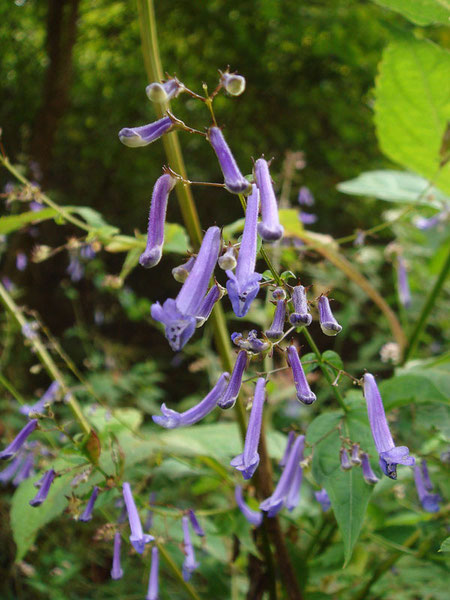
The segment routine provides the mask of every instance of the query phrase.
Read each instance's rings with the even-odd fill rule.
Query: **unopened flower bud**
[[[245,90],[246,85],[246,81],[244,77],[240,75],[236,74],[224,73],[221,78],[221,82],[224,88],[230,95],[237,96],[241,95]]]
[[[219,257],[218,262],[219,267],[224,270],[231,270],[235,269],[236,265],[237,265],[236,252],[233,246],[232,247],[231,243],[223,255]]]
[[[184,85],[175,78],[172,78],[162,83],[156,82],[149,84],[146,88],[146,93],[148,97],[152,102],[159,103],[166,102],[179,95],[184,89]]]
[[[187,262],[172,269],[172,274],[175,280],[180,283],[184,283],[188,276],[191,271],[195,261],[195,256],[191,256]]]

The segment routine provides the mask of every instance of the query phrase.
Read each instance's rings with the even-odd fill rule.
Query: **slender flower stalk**
[[[187,262],[172,269],[172,274],[175,280],[180,283],[184,283],[192,269],[195,262],[195,256],[191,256]]]
[[[236,401],[240,391],[242,381],[242,377],[247,364],[247,354],[245,350],[241,350],[238,354],[230,379],[227,387],[222,395],[217,402],[218,406],[223,409],[229,409],[233,407]]]
[[[414,457],[409,456],[409,449],[405,446],[395,446],[387,421],[381,397],[374,376],[366,372],[364,376],[364,395],[366,399],[369,422],[372,430],[372,434],[379,457],[380,466],[385,474],[392,479],[397,479],[397,464],[409,466],[413,466],[415,463]]]
[[[153,416],[152,418],[155,423],[167,429],[172,429],[185,426],[189,426],[201,420],[215,408],[218,402],[223,396],[230,377],[229,373],[225,372],[220,377],[216,384],[203,400],[195,406],[182,413],[168,409],[164,403],[161,406],[162,416]]]
[[[294,312],[290,314],[289,319],[290,323],[295,326],[309,326],[313,320],[309,310],[305,287],[301,285],[293,287],[292,294],[292,300],[294,308]]]
[[[292,446],[296,436],[294,431],[291,430],[288,435],[287,443],[286,444],[284,453],[282,458],[279,462],[279,466],[284,468],[286,465],[287,459],[289,455],[292,448]]]
[[[246,504],[244,500],[241,486],[235,486],[235,497],[238,508],[250,524],[256,527],[260,526],[263,520],[263,513],[260,511],[256,511],[252,509]]]
[[[273,242],[279,240],[283,236],[284,228],[279,222],[278,207],[270,175],[268,163],[263,157],[256,161],[254,168],[254,174],[257,186],[260,192],[261,204],[261,212],[262,220],[258,227],[258,232],[263,240],[267,242]]]
[[[192,509],[189,509],[188,514],[189,519],[193,530],[196,535],[200,537],[204,537],[205,533],[199,522],[195,513]]]
[[[234,312],[240,319],[246,315],[252,303],[259,291],[259,281],[263,278],[261,274],[255,272],[257,248],[257,226],[259,199],[259,193],[256,186],[253,184],[252,192],[248,198],[247,203],[244,229],[235,273],[230,270],[225,271],[228,277],[226,286]]]
[[[434,494],[427,490],[426,483],[423,476],[423,472],[422,467],[416,464],[414,467],[414,478],[419,499],[421,504],[423,508],[426,512],[434,513],[439,511],[439,504],[442,500],[439,494]]]
[[[131,532],[130,541],[138,554],[143,554],[146,544],[154,540],[154,537],[148,534],[144,534],[143,531],[139,515],[136,507],[129,483],[124,481],[123,486],[123,495],[127,511]]]
[[[40,506],[46,499],[48,495],[51,485],[53,482],[56,475],[55,471],[52,468],[45,473],[43,478],[42,483],[35,497],[31,500],[30,500],[29,504],[34,507]]]
[[[153,546],[152,550],[151,565],[149,578],[149,582],[147,594],[145,600],[159,600],[159,583],[158,579],[159,569],[159,552],[157,546]]]
[[[189,581],[191,577],[193,572],[198,568],[199,564],[196,560],[194,550],[191,539],[189,527],[189,518],[186,516],[182,516],[182,524],[184,540],[184,548],[185,558],[182,569],[183,578],[185,581]]]
[[[361,464],[363,476],[366,482],[370,484],[376,484],[379,480],[375,473],[373,471],[370,462],[369,457],[367,453],[362,453],[361,458]]]
[[[314,494],[316,499],[319,503],[320,504],[323,511],[326,512],[331,508],[331,502],[329,497],[324,487],[320,491],[316,491]]]
[[[199,309],[196,315],[197,323],[197,328],[201,327],[209,318],[216,303],[222,298],[225,293],[225,289],[221,285],[216,282],[214,286],[208,292],[199,308]]]
[[[38,419],[31,419],[27,424],[19,433],[16,437],[0,454],[0,459],[8,459],[12,457],[20,450],[30,434],[37,428],[38,424]]]
[[[238,96],[242,94],[245,90],[246,85],[246,81],[244,77],[235,73],[231,74],[226,72],[221,75],[221,82],[223,87],[227,93],[233,96]]]
[[[260,460],[258,449],[261,432],[263,409],[265,398],[265,388],[266,382],[265,378],[259,378],[256,383],[254,397],[245,440],[243,453],[235,457],[229,464],[241,472],[245,480],[251,479],[259,464]]]
[[[287,348],[288,362],[292,370],[298,400],[307,405],[313,404],[316,400],[316,395],[311,390],[306,378],[297,350],[293,344]]]
[[[39,401],[32,405],[24,405],[20,407],[20,413],[28,416],[33,413],[43,413],[46,404],[51,404],[55,399],[60,387],[59,381],[53,381],[48,388]]]
[[[156,266],[161,260],[164,241],[164,228],[166,216],[168,198],[171,191],[177,182],[175,178],[166,173],[159,177],[154,186],[151,202],[148,225],[148,234],[146,248],[139,258],[139,262],[143,267],[148,268]]]
[[[120,556],[121,550],[121,534],[117,531],[114,536],[114,541],[113,560],[111,572],[111,579],[116,580],[123,578],[123,570],[121,566],[121,560]]]
[[[278,300],[277,302],[272,324],[269,330],[266,330],[265,335],[270,339],[278,339],[283,336],[284,326],[286,315],[286,300]]]
[[[161,83],[157,82],[153,82],[146,87],[146,94],[150,101],[157,103],[167,102],[176,97],[185,89],[184,85],[175,78],[171,78],[166,81]]]
[[[340,453],[340,463],[341,469],[345,471],[348,470],[352,469],[353,465],[350,461],[348,453],[346,449],[345,448],[341,448]]]
[[[323,333],[328,336],[335,336],[342,330],[342,326],[338,323],[332,313],[328,297],[324,295],[321,295],[318,300],[319,317],[320,325]]]
[[[410,307],[412,302],[411,295],[406,267],[406,263],[400,254],[397,258],[397,279],[399,299],[401,304],[406,308]]]
[[[243,177],[220,128],[213,126],[208,131],[208,139],[212,146],[216,154],[222,171],[224,176],[225,188],[232,193],[238,194],[243,193],[247,193],[250,188],[250,183]]]
[[[163,117],[163,118],[155,122],[142,126],[131,128],[124,128],[119,131],[119,140],[125,145],[129,147],[141,147],[146,146],[153,142],[172,129],[174,125],[172,121],[169,117]]]
[[[94,486],[91,496],[89,500],[85,509],[81,515],[78,520],[82,522],[89,522],[92,518],[92,514],[94,506],[98,496],[99,490],[98,486]]]

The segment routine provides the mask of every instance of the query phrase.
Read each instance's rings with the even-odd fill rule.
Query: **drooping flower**
[[[224,178],[225,188],[232,193],[240,194],[241,193],[247,193],[250,188],[250,183],[243,177],[227,143],[220,128],[213,126],[208,131],[208,139],[212,146],[217,156]]]
[[[56,475],[55,471],[53,469],[49,469],[43,476],[41,485],[36,495],[33,499],[29,501],[29,504],[34,507],[40,506],[44,502],[48,495],[51,485],[53,482]]]
[[[433,216],[429,218],[419,217],[415,220],[415,224],[418,229],[423,230],[427,230],[431,229],[435,227],[442,222],[446,221],[450,214],[450,207],[446,207],[445,209]]]
[[[159,600],[159,583],[158,579],[159,569],[159,553],[158,548],[155,544],[152,549],[151,564],[149,579],[148,589],[147,594],[145,600]]]
[[[34,474],[34,456],[33,452],[29,452],[25,457],[14,478],[12,482],[15,487],[19,486],[20,484]]]
[[[184,548],[185,559],[182,568],[183,579],[186,581],[189,581],[191,577],[193,572],[198,568],[199,564],[196,560],[194,550],[191,539],[189,527],[189,518],[186,516],[182,516],[182,524],[184,540],[183,542]]]
[[[259,198],[259,193],[255,185],[253,186],[251,195],[247,199],[246,215],[244,229],[235,272],[234,274],[231,270],[226,271],[228,278],[226,286],[234,312],[238,318],[243,318],[247,313],[251,304],[259,292],[259,281],[263,278],[261,274],[255,272],[257,248],[257,225]]]
[[[238,354],[228,385],[223,393],[217,402],[218,406],[223,409],[229,409],[233,407],[236,401],[240,391],[242,381],[242,377],[247,364],[247,354],[245,350],[241,350]]]
[[[192,528],[196,535],[200,537],[204,537],[205,533],[199,522],[195,513],[192,509],[189,509],[188,514],[188,515]]]
[[[272,298],[276,301],[281,300],[285,300],[286,298],[286,292],[283,288],[279,287],[278,287],[274,289],[272,293]]]
[[[215,408],[219,400],[224,394],[226,388],[230,377],[228,372],[224,372],[220,377],[215,385],[205,398],[195,406],[182,413],[167,408],[164,402],[161,406],[162,416],[153,416],[152,418],[155,423],[167,429],[172,429],[185,426],[189,426],[201,420]]]
[[[432,483],[430,478],[426,459],[422,459],[421,464],[422,479],[426,490],[431,491],[434,487]]]
[[[148,534],[144,534],[143,531],[141,521],[134,501],[129,482],[123,482],[123,495],[127,511],[131,532],[130,541],[138,554],[143,554],[146,544],[154,540],[154,537]]]
[[[258,226],[258,232],[263,240],[267,242],[273,242],[279,240],[283,236],[284,228],[279,222],[278,207],[270,175],[268,163],[263,157],[256,161],[254,168],[254,174],[257,186],[260,192],[261,204],[261,214],[262,220]]]
[[[237,264],[236,256],[236,252],[234,248],[230,243],[228,247],[224,253],[219,257],[218,262],[219,267],[224,270],[234,270]]]
[[[329,497],[324,487],[320,491],[316,491],[314,494],[316,499],[319,503],[321,506],[323,511],[326,512],[331,508],[331,502]]]
[[[196,325],[197,328],[202,326],[207,320],[211,314],[214,307],[217,302],[224,296],[225,290],[221,285],[216,282],[214,286],[211,287],[204,299],[196,315],[197,324]]]
[[[19,451],[10,463],[0,473],[0,483],[5,484],[11,480],[14,476],[24,461],[24,456],[23,451]]]
[[[266,336],[270,339],[278,339],[283,336],[284,326],[286,315],[286,304],[285,300],[278,300],[277,302],[272,324],[269,330],[265,331]]]
[[[125,145],[129,147],[141,147],[146,146],[153,142],[160,137],[171,130],[174,125],[172,121],[169,117],[164,117],[157,121],[143,126],[131,128],[124,128],[119,131],[119,140]]]
[[[358,443],[353,443],[351,449],[351,455],[350,460],[352,464],[357,466],[362,464],[361,463],[361,459],[359,455],[360,451],[360,447]]]
[[[304,186],[302,186],[299,191],[298,197],[298,201],[300,205],[311,206],[313,206],[315,202],[314,198],[311,192],[308,187]]]
[[[228,72],[222,73],[221,80],[222,85],[228,94],[235,96],[240,96],[245,90],[246,85],[246,81],[244,77],[235,73],[231,74]]]
[[[305,287],[301,285],[293,287],[292,294],[292,300],[294,308],[294,312],[290,314],[289,319],[290,323],[295,326],[303,325],[304,326],[309,326],[312,321],[312,317],[309,310]]]
[[[341,469],[345,471],[348,470],[352,469],[352,464],[350,461],[347,450],[345,448],[341,448],[340,453],[340,465]]]
[[[231,339],[234,344],[243,349],[250,351],[254,353],[260,353],[268,349],[270,346],[269,342],[263,340],[258,338],[258,334],[257,330],[251,330],[248,334],[247,338],[243,337],[242,333],[234,332],[231,335]]]
[[[151,492],[149,498],[149,506],[151,507],[147,510],[147,514],[146,519],[144,526],[144,530],[147,531],[152,528],[153,522],[153,510],[150,508],[154,505],[156,498],[156,494],[155,492]]]
[[[185,89],[184,85],[176,78],[171,78],[161,83],[155,82],[148,85],[145,90],[148,98],[153,102],[158,103],[167,102],[176,97]]]
[[[235,488],[235,497],[237,505],[239,509],[249,523],[256,527],[260,526],[263,520],[263,513],[260,511],[256,511],[250,508],[245,502],[243,498],[242,487],[237,485]]]
[[[405,308],[409,308],[411,305],[411,295],[406,267],[406,263],[400,254],[397,258],[397,281],[399,298],[400,302]]]
[[[20,407],[20,413],[28,416],[33,413],[41,413],[45,410],[45,405],[50,403],[50,404],[54,401],[59,390],[60,386],[59,382],[53,381],[48,388],[39,401],[32,405],[24,405]]]
[[[15,438],[0,454],[0,459],[7,459],[12,457],[20,450],[30,434],[37,428],[38,423],[38,419],[31,419],[25,426],[18,434]]]
[[[405,446],[395,446],[387,421],[381,397],[374,376],[366,372],[364,376],[364,395],[366,399],[369,422],[372,430],[372,434],[379,457],[380,466],[384,473],[392,479],[397,479],[397,464],[402,464],[407,466],[411,466],[415,464],[414,458],[409,455],[409,449]]]
[[[193,266],[176,299],[167,299],[161,307],[159,301],[151,306],[151,315],[154,320],[162,322],[165,326],[165,334],[173,350],[178,351],[183,347],[192,336],[195,331],[197,323],[196,317],[201,307],[218,257],[220,246],[220,231],[218,227],[210,227],[205,235],[198,255]]]
[[[121,567],[121,560],[120,556],[121,548],[121,534],[117,531],[114,536],[114,541],[113,560],[111,572],[111,579],[116,580],[123,578],[123,570]]]
[[[172,274],[175,280],[181,283],[184,283],[192,269],[195,262],[195,256],[191,256],[186,263],[175,267],[172,270]]]
[[[245,480],[251,479],[259,464],[260,458],[258,449],[261,432],[263,409],[265,398],[265,388],[266,382],[265,378],[259,378],[256,383],[255,391],[244,445],[244,451],[233,459],[229,464],[241,472]]]
[[[328,336],[335,336],[342,330],[342,326],[338,323],[332,313],[328,297],[324,295],[321,295],[318,300],[319,317],[320,325],[323,333]]]
[[[96,501],[98,496],[99,490],[98,486],[94,486],[91,496],[84,511],[78,519],[79,521],[83,522],[87,522],[92,519],[92,512]]]
[[[70,277],[72,282],[77,283],[83,278],[85,269],[79,258],[78,252],[71,252],[70,257],[69,264],[66,270]]]
[[[286,497],[285,505],[287,509],[291,512],[299,503],[300,499],[300,492],[303,476],[303,471],[302,467],[299,462],[296,467],[294,472],[289,490]],[[299,455],[299,461],[303,461],[304,437],[303,435],[298,437],[302,439],[300,454]]]
[[[27,255],[23,252],[18,252],[16,256],[16,266],[17,270],[22,271],[26,269],[28,262]]]
[[[316,399],[316,395],[311,390],[303,369],[297,350],[293,344],[287,348],[288,362],[292,370],[298,400],[307,405],[312,404]]]
[[[318,221],[316,220],[318,219],[317,215],[312,213],[308,213],[304,211],[300,211],[299,216],[300,221],[305,225],[309,225],[313,224]]]
[[[375,484],[379,481],[378,477],[374,473],[370,463],[369,457],[367,453],[361,453],[361,464],[363,476],[366,482],[370,484]]]
[[[146,268],[150,268],[157,265],[161,260],[164,241],[164,228],[169,194],[176,184],[177,180],[167,173],[159,177],[155,184],[152,195],[148,224],[148,232],[146,248],[139,258],[139,263]]]
[[[285,467],[286,465],[287,459],[289,455],[292,448],[292,445],[295,439],[295,432],[291,430],[288,435],[287,443],[286,444],[284,453],[282,458],[279,462],[279,466],[281,467]]]
[[[438,494],[433,494],[427,489],[425,480],[424,480],[422,467],[416,464],[414,467],[414,476],[416,487],[420,502],[423,508],[427,512],[433,513],[439,511],[439,504],[442,499]]]

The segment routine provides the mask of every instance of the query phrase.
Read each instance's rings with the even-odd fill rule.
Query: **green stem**
[[[450,270],[450,249],[437,279],[426,300],[419,317],[408,341],[408,345],[404,357],[404,363],[413,355],[420,340],[421,334],[425,326],[430,313],[435,303]]]

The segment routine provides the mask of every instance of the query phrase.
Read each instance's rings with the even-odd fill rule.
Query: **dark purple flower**
[[[230,270],[226,271],[228,278],[226,286],[234,312],[240,319],[246,315],[252,303],[259,291],[259,282],[263,275],[255,272],[257,248],[257,225],[259,198],[259,194],[256,186],[253,186],[251,195],[247,199],[246,215],[244,229],[237,262],[235,274]]]
[[[321,328],[323,333],[328,336],[335,336],[342,330],[342,326],[337,322],[332,313],[328,297],[324,295],[321,295],[318,300],[319,318]]]
[[[278,208],[276,199],[270,175],[268,163],[263,157],[256,161],[254,168],[254,174],[257,186],[260,192],[261,204],[261,214],[262,220],[258,226],[258,232],[263,240],[267,242],[273,242],[279,240],[283,235],[284,229],[279,221]]]
[[[144,553],[145,545],[154,540],[154,537],[148,534],[144,534],[143,531],[141,521],[134,501],[129,482],[123,482],[123,495],[127,511],[131,531],[130,540],[136,551],[140,554]]]
[[[347,450],[345,448],[341,448],[340,453],[340,463],[341,469],[345,471],[351,469],[353,465],[350,461]]]
[[[403,257],[399,255],[397,258],[397,273],[398,291],[400,303],[406,308],[409,308],[411,305],[411,294],[409,286],[408,278],[405,261],[404,261]]]
[[[19,433],[15,438],[0,454],[0,459],[7,459],[12,457],[20,450],[30,434],[37,428],[38,423],[38,419],[31,419]]]
[[[197,328],[202,326],[208,319],[215,305],[223,296],[225,292],[225,288],[224,288],[216,282],[214,286],[209,290],[202,303],[200,307],[196,316],[197,324],[196,323]]]
[[[250,183],[243,177],[220,128],[213,126],[208,131],[208,139],[212,146],[217,156],[224,178],[225,186],[228,191],[238,194],[243,193],[247,193],[250,188]]]
[[[22,271],[26,269],[28,262],[27,255],[23,252],[18,252],[16,255],[16,266],[17,270]]]
[[[184,539],[183,546],[184,544],[184,549],[185,559],[182,568],[183,579],[186,581],[189,581],[192,575],[193,571],[197,569],[199,564],[195,559],[195,555],[194,550],[191,539],[189,528],[189,518],[186,516],[182,516],[182,524]]]
[[[361,453],[361,464],[362,468],[363,476],[366,482],[370,484],[376,484],[379,480],[373,471],[370,462],[369,457],[367,453]]]
[[[111,578],[115,580],[121,579],[123,576],[123,570],[121,567],[121,561],[120,557],[121,547],[121,534],[117,531],[114,536],[114,543],[113,560],[111,572]]]
[[[292,445],[294,441],[296,436],[294,431],[291,430],[288,435],[287,443],[286,444],[284,453],[282,458],[279,462],[279,466],[281,467],[285,467],[286,465],[287,459],[289,455],[292,448]]]
[[[324,487],[320,491],[316,491],[314,494],[316,499],[320,504],[322,508],[323,511],[326,512],[331,508],[331,502],[329,497]]]
[[[215,408],[220,398],[223,397],[229,378],[229,373],[225,372],[220,377],[216,384],[203,400],[198,404],[182,413],[168,409],[164,403],[160,406],[163,416],[153,416],[152,418],[155,423],[165,428],[170,429],[191,425],[201,420]]]
[[[87,261],[90,260],[94,259],[96,255],[96,252],[92,244],[84,244],[80,247],[79,251],[80,257]]]
[[[284,325],[286,316],[286,300],[278,300],[277,302],[272,324],[269,330],[265,331],[266,336],[270,339],[278,339],[282,337],[284,329]]]
[[[293,287],[292,294],[292,301],[294,308],[294,312],[290,314],[289,319],[290,323],[295,326],[309,326],[313,320],[309,310],[305,287],[301,285]]]
[[[220,268],[226,271],[235,269],[237,264],[236,255],[236,251],[230,243],[225,252],[220,256],[218,260],[218,264]]]
[[[155,122],[143,126],[131,128],[124,128],[119,131],[119,140],[125,145],[131,147],[142,147],[148,145],[172,129],[173,123],[169,117],[163,117],[163,118]]]
[[[305,225],[309,225],[314,224],[317,220],[318,218],[316,214],[304,212],[305,211],[300,211],[299,216],[300,221]]]
[[[231,74],[227,72],[222,74],[221,81],[222,85],[228,94],[235,96],[240,96],[245,90],[246,85],[246,81],[244,77],[240,75],[236,74]]]
[[[231,339],[233,343],[242,349],[250,351],[254,353],[260,353],[268,349],[270,345],[269,342],[264,341],[257,337],[257,330],[251,330],[248,335],[245,339],[241,333],[235,332],[231,334]]]
[[[428,491],[424,480],[423,473],[421,466],[416,464],[414,467],[414,477],[417,491],[421,504],[423,508],[426,512],[434,513],[439,511],[439,504],[443,499],[437,494],[433,494]]]
[[[24,405],[20,407],[20,413],[28,416],[32,413],[42,413],[45,409],[45,404],[50,404],[54,401],[59,390],[60,385],[57,381],[53,381],[50,385],[39,401],[32,405]]]
[[[191,256],[187,262],[172,269],[172,274],[175,280],[180,283],[184,283],[192,269],[195,262],[195,257]]]
[[[316,399],[316,395],[311,390],[306,378],[297,350],[293,344],[287,348],[288,362],[292,370],[298,400],[307,405],[312,404]]]
[[[300,205],[309,206],[313,206],[315,202],[314,198],[311,192],[308,187],[304,186],[302,186],[299,191],[298,197],[298,201]]]
[[[237,505],[241,512],[250,524],[256,527],[260,526],[263,520],[263,513],[260,511],[256,511],[250,508],[245,502],[243,498],[242,490],[242,486],[235,486],[235,497]]]
[[[242,472],[244,479],[247,480],[251,478],[259,465],[260,458],[258,449],[261,432],[263,409],[265,398],[265,390],[266,380],[263,378],[259,378],[256,383],[254,397],[246,435],[243,453],[235,457],[230,463],[230,465]]]
[[[0,472],[0,483],[5,484],[11,480],[14,476],[25,460],[23,451],[19,451],[11,462],[7,466],[7,467]]]
[[[24,481],[34,474],[34,456],[33,452],[29,452],[25,457],[23,462],[18,470],[16,475],[12,482],[14,486],[18,486]]]
[[[185,89],[184,85],[175,78],[171,78],[162,83],[156,82],[149,84],[146,88],[147,97],[153,102],[158,103],[167,102],[176,97]]]
[[[205,533],[199,522],[195,513],[191,508],[188,512],[188,517],[189,517],[192,528],[196,535],[200,537],[204,537]]]
[[[147,595],[145,600],[159,600],[159,583],[158,579],[159,565],[159,552],[157,546],[153,546],[152,550],[151,565]]]
[[[380,466],[385,474],[392,479],[396,479],[397,475],[397,464],[402,464],[407,466],[411,466],[415,464],[414,458],[409,455],[409,449],[405,446],[396,447],[389,429],[381,397],[374,376],[366,372],[364,376],[364,395],[366,399],[369,422],[372,430],[372,434],[379,457]]]
[[[149,215],[147,243],[145,250],[141,255],[138,262],[145,268],[150,268],[157,265],[161,260],[164,241],[164,228],[166,216],[168,198],[171,191],[177,182],[177,180],[169,174],[163,174],[156,182],[153,191]]]
[[[81,515],[78,520],[82,522],[86,522],[92,519],[92,512],[96,501],[98,496],[99,490],[98,486],[94,486],[91,496],[89,500],[85,509]]]
[[[29,503],[31,506],[35,507],[40,506],[44,502],[48,495],[50,488],[51,484],[52,484],[56,474],[54,470],[50,469],[43,476],[41,485],[36,495]]]
[[[236,401],[240,391],[242,381],[242,377],[247,364],[247,354],[245,350],[241,350],[238,354],[230,379],[227,387],[222,395],[217,402],[218,406],[225,410],[233,407]]]

